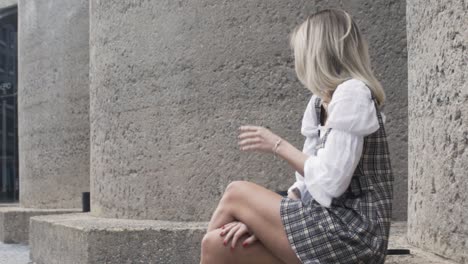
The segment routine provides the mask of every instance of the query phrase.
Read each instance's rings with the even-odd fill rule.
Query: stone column
[[[300,122],[309,94],[296,80],[287,38],[292,26],[303,20],[302,8],[283,0],[267,4],[258,1],[224,4],[213,1],[197,1],[148,4],[142,1],[123,1],[118,4],[113,1],[98,1],[91,4],[91,115],[91,150],[92,212],[93,216],[138,219],[151,219],[181,221],[198,221],[207,220],[229,181],[243,179],[255,182],[271,189],[285,189],[291,182],[291,170],[284,162],[275,162],[271,156],[241,153],[237,147],[237,128],[244,124],[266,125],[298,146],[303,143],[299,134]],[[371,31],[369,17],[359,16],[359,10],[366,4],[353,6],[357,18],[366,33]],[[404,17],[390,17],[400,25],[398,45],[404,41]],[[388,94],[407,91],[402,87],[388,87]],[[394,48],[387,43],[378,49],[390,50],[385,56],[390,57]],[[396,105],[403,105],[406,101],[404,95],[398,95]],[[304,10],[318,9],[319,5],[305,4]],[[405,71],[393,69],[394,73],[405,79]],[[373,60],[379,69],[385,66],[377,57]],[[389,115],[394,98],[388,95]],[[393,124],[391,116],[387,125],[391,133]],[[404,61],[399,57],[393,60],[405,66]],[[381,38],[370,43],[385,43]],[[394,10],[405,10],[402,4]],[[379,37],[384,38],[381,25]]]
[[[301,149],[304,139],[300,134],[301,118],[311,94],[299,83],[295,74],[288,36],[294,26],[303,21],[308,14],[325,7],[321,1],[241,1],[121,1],[101,0],[90,3],[90,131],[91,214],[38,217],[31,222],[35,239],[32,249],[33,260],[50,263],[59,258],[64,263],[134,262],[151,263],[198,263],[200,243],[208,221],[229,182],[235,180],[249,180],[272,190],[284,190],[294,182],[294,172],[284,161],[276,160],[270,155],[240,152],[237,145],[238,127],[247,124],[267,126]],[[370,41],[375,64],[384,84],[399,84],[387,88],[399,99],[394,106],[391,100],[387,109],[397,108],[405,103],[406,76],[404,10],[403,0],[387,7],[386,1],[378,1],[371,8],[366,1],[354,1],[345,7],[356,16]],[[39,240],[45,240],[48,248],[63,249],[51,252]],[[389,23],[393,38],[386,38]],[[331,1],[331,6],[339,6],[341,1]],[[85,245],[78,245],[84,236]]]
[[[466,81],[468,54],[466,50],[468,36],[467,23],[467,15],[468,4],[463,1],[419,1],[408,1],[407,10],[407,20],[409,67],[409,156],[409,183],[408,238],[412,244],[455,260],[460,263],[468,263],[467,243],[468,239],[468,183],[467,178],[468,162],[468,87]]]
[[[88,74],[89,60],[89,37],[88,1],[64,0],[52,1],[48,0],[28,1],[19,0],[18,17],[19,24],[18,31],[18,84],[18,120],[20,191],[20,202],[19,207],[0,208],[1,240],[7,242],[27,242],[28,238],[29,217],[36,215],[76,212],[81,211],[81,200],[82,192],[89,191],[89,82]]]

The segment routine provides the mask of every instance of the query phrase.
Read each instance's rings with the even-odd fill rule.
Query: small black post
[[[387,251],[387,255],[408,255],[410,254],[410,250],[408,249],[388,249]]]
[[[89,212],[90,210],[90,192],[82,192],[82,208],[83,212]]]

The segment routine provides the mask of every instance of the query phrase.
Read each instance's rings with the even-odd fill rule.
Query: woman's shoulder
[[[361,80],[355,78],[351,78],[343,82],[336,87],[332,97],[331,101],[335,100],[335,101],[343,98],[347,98],[352,97],[359,100],[360,99],[372,99],[371,92],[370,88],[366,85],[366,83]]]
[[[355,98],[355,100],[361,99],[368,103],[366,104],[369,109],[376,110],[374,102],[372,98],[372,90],[363,81],[358,79],[353,78],[348,80],[347,80],[340,84],[337,88],[340,87],[339,91],[337,94],[337,98],[342,97],[351,96]],[[386,121],[386,116],[383,110],[379,110],[380,114],[381,114],[383,123],[387,122]]]
[[[379,126],[376,110],[371,94],[371,90],[363,81],[356,79],[350,79],[337,86],[328,107],[329,113],[329,117],[327,121],[327,127],[332,127],[360,135],[367,135],[377,130]]]

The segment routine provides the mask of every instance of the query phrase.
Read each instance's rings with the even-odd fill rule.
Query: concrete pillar
[[[409,92],[409,196],[408,221],[408,237],[410,242],[415,245],[455,260],[460,263],[468,263],[468,194],[468,186],[467,176],[468,166],[468,87],[466,81],[468,54],[466,50],[468,35],[466,25],[468,21],[468,4],[463,1],[419,1],[408,1],[407,10]]]
[[[294,26],[303,21],[309,13],[327,7],[320,1],[244,1],[121,1],[101,0],[90,3],[90,106],[91,214],[75,216],[71,215],[33,218],[31,225],[37,241],[33,241],[32,252],[33,260],[51,263],[57,258],[63,263],[133,262],[152,263],[197,263],[200,250],[200,243],[210,217],[228,183],[234,180],[250,180],[273,190],[284,190],[294,182],[294,171],[283,161],[275,160],[273,156],[241,152],[237,146],[238,126],[248,124],[267,126],[300,148],[304,140],[300,133],[302,115],[311,93],[299,84],[294,71],[292,53],[288,45],[288,35]],[[374,62],[389,95],[388,111],[389,133],[394,133],[392,119],[404,116],[406,103],[406,73],[404,21],[404,2],[378,1],[371,5],[366,1],[352,1],[342,6],[355,15],[371,43]],[[59,247],[67,240],[67,250],[48,251],[39,239],[50,241],[46,246]],[[397,177],[406,165],[394,152]],[[86,247],[69,252],[83,237],[91,251],[86,251]],[[405,158],[406,147],[403,143],[399,150]],[[341,1],[329,1],[330,6],[340,6]],[[405,138],[404,131],[391,139]],[[396,126],[405,127],[404,120]],[[391,108],[397,112],[392,117]],[[76,254],[87,258],[75,258]]]
[[[287,38],[291,27],[304,19],[304,10],[320,9],[318,3],[304,1],[303,5],[292,5],[287,0],[267,4],[257,1],[223,4],[216,1],[201,1],[161,3],[99,1],[91,3],[91,105],[91,150],[92,212],[93,216],[139,219],[152,219],[182,221],[202,221],[208,219],[228,182],[237,179],[253,181],[271,189],[285,189],[291,182],[291,170],[284,162],[275,162],[271,156],[241,153],[237,147],[237,128],[243,124],[266,125],[298,146],[303,143],[299,130],[303,110],[309,94],[296,80]],[[373,14],[364,16],[359,12],[369,6],[365,1],[356,1],[349,6],[366,34],[371,36],[371,46],[378,45],[379,52],[373,50],[374,62],[378,70],[387,67],[394,61],[405,67],[404,16],[393,15],[392,11],[404,11],[404,3],[380,4],[387,11],[380,11],[378,20]],[[406,75],[404,69],[392,69],[392,82],[382,78],[388,94],[389,134],[394,132],[391,107],[406,106]],[[401,26],[391,38],[398,38],[388,44],[381,15]],[[399,52],[397,58],[387,59],[398,46]],[[396,175],[401,175],[397,157],[395,155]],[[402,139],[406,134],[402,133],[393,136]],[[378,21],[380,27],[370,26]],[[398,115],[407,115],[403,110]],[[404,127],[405,121],[397,126]]]
[[[81,193],[89,190],[89,86],[88,69],[89,65],[88,18],[88,1],[62,0],[51,1],[47,0],[31,1],[19,0],[18,59],[19,84],[18,93],[18,119],[20,186],[20,207],[0,208],[3,229],[7,234],[9,229],[22,230],[20,238],[5,238],[4,241],[13,242],[27,242],[29,216],[54,213],[80,212],[81,208]],[[15,217],[22,220],[6,221]]]
[[[88,76],[89,58],[88,29],[88,1],[58,1],[23,1],[19,2],[19,97],[18,101],[19,123],[20,203],[22,207],[41,208],[81,208],[81,193],[89,190],[89,80]]]

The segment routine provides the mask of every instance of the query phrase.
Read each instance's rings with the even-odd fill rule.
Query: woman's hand
[[[241,133],[239,136],[240,142],[239,141],[240,149],[245,151],[252,150],[256,150],[264,152],[273,152],[273,148],[274,148],[277,141],[281,138],[273,133],[268,129],[260,126],[241,126],[239,129]]]
[[[231,248],[235,248],[235,246],[239,238],[245,234],[251,235],[241,244],[245,247],[250,244],[251,244],[255,241],[258,240],[255,236],[255,235],[251,233],[247,226],[243,223],[238,221],[234,221],[232,222],[227,224],[222,227],[223,230],[220,235],[222,236],[226,235],[225,240],[224,238],[223,244],[226,246],[230,239],[232,238]]]
[[[280,157],[288,162],[298,174],[304,175],[304,165],[309,156],[298,149],[285,140],[280,140],[281,138],[270,131],[270,130],[260,126],[242,126],[238,129],[242,132],[239,136],[240,141],[239,144],[241,150],[256,150],[275,153]],[[275,150],[273,149],[278,142],[280,142]]]

